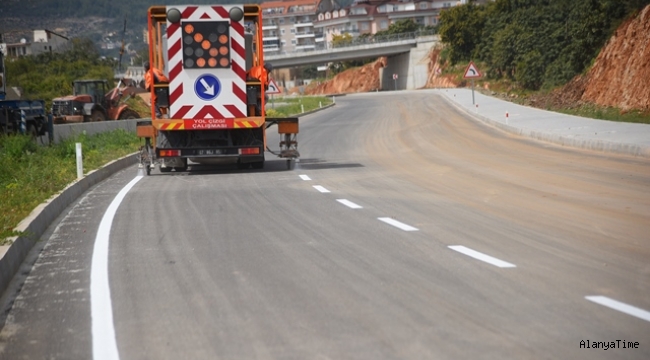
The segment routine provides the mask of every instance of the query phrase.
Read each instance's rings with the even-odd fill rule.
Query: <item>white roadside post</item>
[[[25,111],[21,109],[21,119],[19,129],[21,134],[26,134],[27,132],[27,128]]]
[[[80,143],[76,143],[76,156],[77,174],[77,178],[78,180],[82,179],[83,175],[83,170],[82,149],[82,144]]]

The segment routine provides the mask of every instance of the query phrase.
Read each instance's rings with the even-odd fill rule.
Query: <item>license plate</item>
[[[198,155],[217,155],[222,153],[221,150],[217,149],[204,149],[202,150],[198,150]]]

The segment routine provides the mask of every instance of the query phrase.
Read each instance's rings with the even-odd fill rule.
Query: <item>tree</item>
[[[419,30],[420,26],[411,19],[403,19],[391,24],[386,30],[376,32],[375,36],[379,36],[395,34],[411,33]]]
[[[442,12],[438,29],[442,42],[450,46],[449,59],[453,65],[461,61],[470,60],[472,54],[478,43],[485,21],[485,13],[484,8],[470,3],[464,5],[456,6]]]
[[[343,33],[345,34],[334,34],[332,37],[332,48],[348,46],[353,43],[353,39],[354,39],[352,35],[348,33]]]

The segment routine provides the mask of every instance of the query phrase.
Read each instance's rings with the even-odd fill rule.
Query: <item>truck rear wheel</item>
[[[173,168],[177,171],[175,172],[184,172],[187,170],[188,166],[188,162],[187,158],[184,158],[179,161],[181,161],[183,165],[179,167],[175,167]]]
[[[93,110],[90,117],[88,120],[91,122],[105,121],[106,120],[106,116],[105,115],[102,111],[98,110]]]
[[[132,110],[128,109],[126,109],[120,114],[119,119],[119,120],[132,119],[139,119],[140,117],[138,113]]]

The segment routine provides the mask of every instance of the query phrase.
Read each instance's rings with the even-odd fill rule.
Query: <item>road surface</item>
[[[194,166],[189,173],[147,176],[134,183],[135,167],[120,172],[84,195],[46,235],[34,264],[20,275],[24,279],[0,335],[0,359],[98,359],[114,351],[123,359],[505,359],[650,359],[650,161],[646,159],[573,150],[504,133],[466,117],[433,92],[401,92],[342,96],[334,108],[301,118],[300,149],[302,160],[289,172],[284,163],[269,156],[264,171]],[[110,297],[102,297],[91,282],[91,273],[102,270],[92,252],[104,234],[110,240],[105,256]],[[116,196],[129,182],[131,187],[114,214],[109,237],[98,227]],[[96,328],[102,320],[113,332]]]

